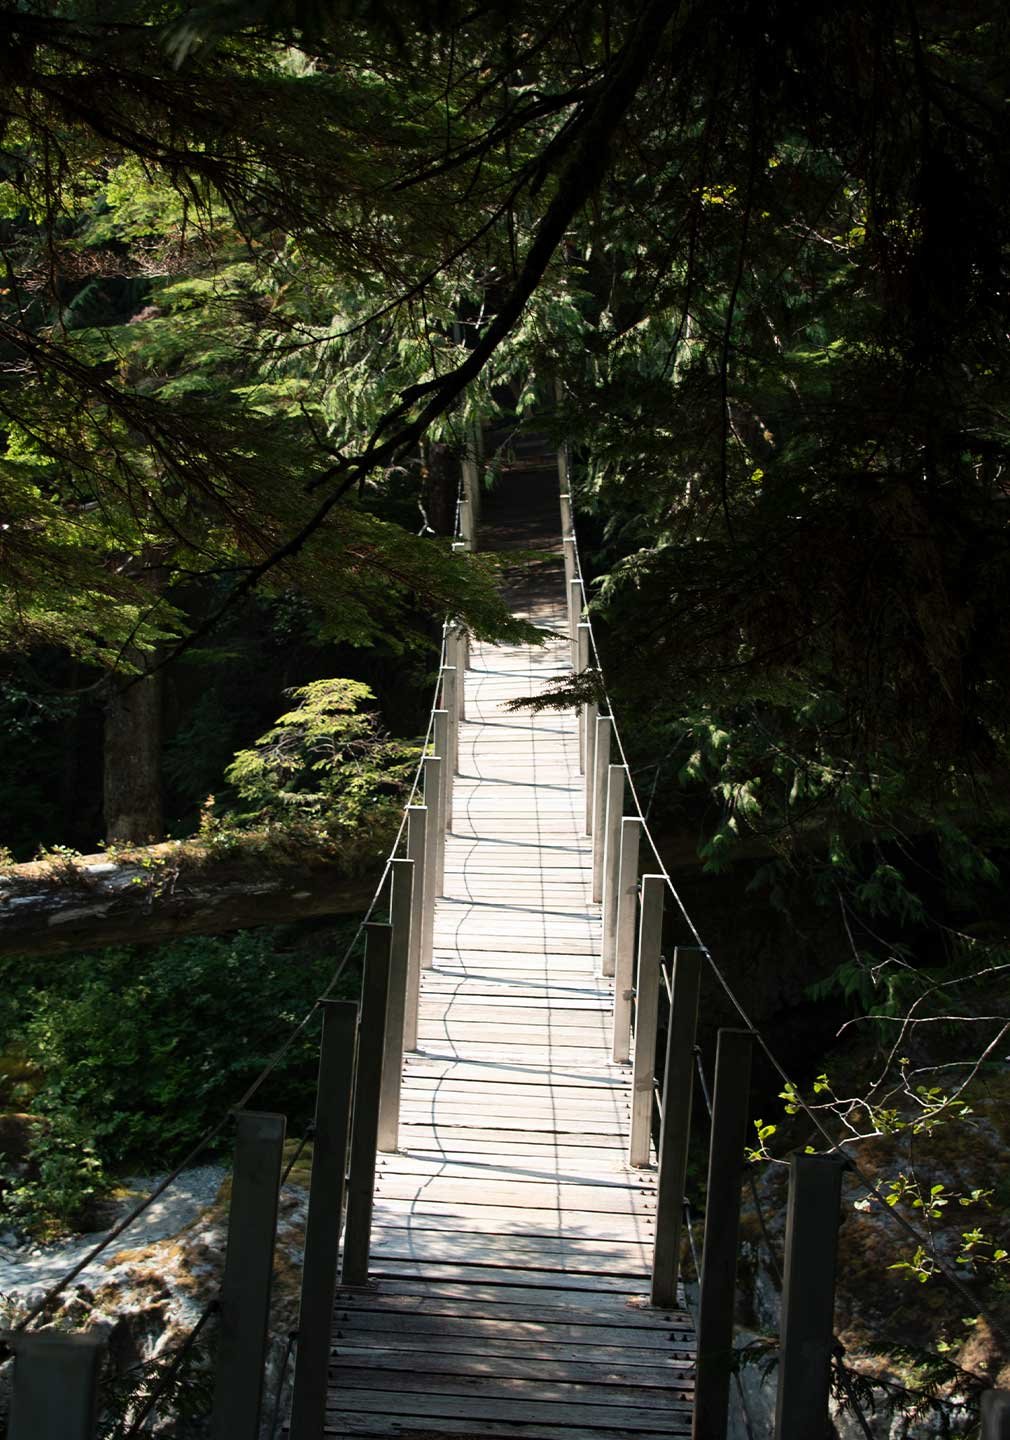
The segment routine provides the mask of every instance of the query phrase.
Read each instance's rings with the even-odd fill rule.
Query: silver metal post
[[[603,896],[603,871],[605,847],[605,818],[611,745],[612,723],[610,716],[598,716],[596,724],[596,732],[593,786],[593,877],[592,898],[594,902],[601,903]]]
[[[981,1400],[981,1421],[980,1440],[1010,1440],[1010,1392],[995,1389],[982,1392]]]
[[[457,721],[466,720],[465,694],[465,671],[468,666],[467,647],[467,634],[461,626],[453,626],[450,631],[451,644],[448,650],[448,660],[456,669],[456,713]]]
[[[570,492],[570,468],[567,444],[563,443],[557,449],[557,461],[560,493]],[[558,382],[558,397],[560,400],[560,382]]]
[[[308,1215],[306,1226],[289,1440],[316,1440],[324,1431],[333,1308],[337,1279],[353,1081],[357,1004],[353,1002],[324,1000],[314,1129]]]
[[[448,774],[449,778],[447,787],[446,804],[447,828],[451,829],[452,819],[452,779],[458,771],[458,671],[455,665],[446,664],[441,671],[442,695],[442,707],[447,714],[446,737],[447,744]]]
[[[561,532],[563,536],[572,533],[574,528],[571,495],[569,491],[564,490],[560,491],[560,520]]]
[[[621,825],[625,794],[626,767],[620,763],[608,766],[606,808],[602,839],[604,852],[602,914],[602,950],[601,963],[603,976],[614,975]]]
[[[377,1146],[380,1151],[394,1153],[397,1149],[409,965],[414,861],[410,859],[392,859],[391,864],[390,887],[390,912],[391,936],[389,982],[381,1080]]]
[[[426,813],[423,917],[422,925],[421,968],[428,968],[432,965],[435,900],[440,892],[438,856],[445,835],[440,823],[441,813],[440,791],[442,782],[442,760],[437,756],[426,756],[423,761],[424,794]]]
[[[41,1332],[22,1332],[9,1337],[15,1355],[12,1391],[7,1431],[9,1440],[92,1440],[97,1418],[99,1370],[106,1348],[106,1337],[92,1334],[75,1334],[49,1330]]]
[[[585,736],[585,833],[589,835],[593,834],[593,826],[595,802],[595,758],[598,710],[596,702],[586,704],[583,725]]]
[[[574,536],[563,536],[563,555],[565,578],[565,596],[567,609],[568,627],[568,633],[570,640],[574,635],[574,627],[577,622],[578,616],[573,612],[571,584],[577,577]]]
[[[464,493],[466,497],[470,514],[470,534],[471,548],[476,549],[477,532],[481,509],[481,500],[478,463],[474,456],[467,455],[462,464]]]
[[[423,805],[412,805],[407,808],[407,856],[413,863],[411,921],[403,1043],[405,1051],[416,1051],[420,978],[424,940],[425,873],[427,808]],[[427,964],[431,960],[429,947]]]
[[[571,664],[573,672],[577,672],[579,667],[579,649],[578,629],[584,610],[584,596],[582,582],[574,578],[569,585],[570,646]]]
[[[358,1033],[353,1117],[347,1195],[347,1207],[341,1275],[344,1286],[361,1286],[367,1282],[376,1163],[379,1107],[383,1060],[383,1044],[389,982],[391,925],[371,922],[366,925],[366,952]]]
[[[615,1062],[627,1062],[630,1054],[631,1008],[634,980],[634,956],[640,839],[644,823],[636,817],[624,817],[621,822],[619,868],[618,872],[614,950],[615,998],[612,1055]]]
[[[434,715],[433,747],[435,756],[440,760],[438,775],[438,813],[434,854],[436,881],[435,896],[441,896],[444,891],[445,839],[447,830],[451,827],[451,793],[452,781],[448,757],[448,724],[447,713],[443,710],[435,710]],[[428,799],[426,791],[426,804]]]
[[[577,627],[577,674],[584,674],[589,668],[590,642],[590,625],[581,621]],[[584,705],[576,709],[579,734],[579,761],[580,771],[585,772],[586,768],[586,750],[585,715],[587,707]]]
[[[663,1092],[659,1153],[656,1228],[651,1294],[654,1306],[669,1307],[676,1303],[681,1227],[687,1165],[693,1090],[694,1050],[700,981],[700,953],[694,949],[675,952]]]
[[[470,501],[464,497],[458,501],[460,518],[459,527],[459,533],[467,550],[472,552],[475,548],[472,517]]]
[[[226,1253],[220,1300],[218,1357],[210,1425],[212,1440],[258,1440],[268,1331],[274,1247],[286,1117],[275,1114],[239,1110]]]
[[[698,1334],[698,1348],[692,1440],[726,1440],[733,1355],[734,1310],[740,1209],[740,1189],[748,1127],[753,1036],[750,1031],[722,1028],[718,1033],[708,1171]]]
[[[837,1244],[842,1176],[846,1164],[842,1156],[793,1154],[790,1158],[789,1194],[786,1223],[785,1256],[780,1327],[780,1357],[774,1433],[775,1440],[791,1440],[798,1435],[807,1440],[827,1440],[832,1433],[829,1411],[830,1371],[834,1345],[833,1321]]]
[[[651,1123],[655,1077],[660,965],[666,883],[663,875],[642,876],[637,969],[635,987],[635,1022],[629,1154],[629,1164],[639,1168],[649,1165],[651,1148]]]

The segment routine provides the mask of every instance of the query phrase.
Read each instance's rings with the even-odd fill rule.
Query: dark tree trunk
[[[444,442],[433,442],[427,446],[427,475],[425,487],[425,510],[429,526],[437,535],[452,536],[455,528],[455,505],[459,483],[459,461]]]
[[[159,839],[163,832],[161,778],[162,702],[162,679],[160,670],[121,687],[108,701],[105,712],[103,789],[105,839],[110,844],[145,844]]]

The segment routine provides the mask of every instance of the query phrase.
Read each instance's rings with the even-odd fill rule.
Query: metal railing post
[[[435,895],[440,896],[445,892],[445,834],[452,826],[452,773],[450,769],[450,718],[447,710],[435,710],[432,731],[432,748],[442,764],[438,766],[438,810],[437,843],[435,847]],[[425,804],[428,804],[428,793],[425,792]]]
[[[578,630],[584,610],[584,596],[582,582],[574,578],[569,585],[569,613],[570,619],[569,644],[572,672],[578,672]]]
[[[408,858],[391,860],[390,889],[390,917],[391,933],[389,983],[384,1042],[377,1145],[382,1152],[395,1152],[397,1148],[411,941],[411,926],[414,861]]]
[[[718,1032],[708,1170],[697,1348],[697,1362],[692,1440],[726,1440],[729,1410],[729,1390],[733,1364],[733,1337],[741,1179],[748,1129],[753,1036],[749,1030],[722,1028]]]
[[[341,1274],[344,1286],[361,1286],[367,1282],[376,1164],[380,1092],[383,1061],[383,1044],[390,970],[391,925],[371,922],[366,925],[366,952],[358,1033],[346,1219]]]
[[[461,626],[455,625],[449,628],[447,639],[447,662],[456,668],[456,722],[466,719],[465,700],[465,670],[468,664],[467,653],[466,633]]]
[[[596,737],[594,751],[593,784],[593,856],[592,901],[599,903],[603,897],[603,871],[605,847],[605,818],[611,745],[612,722],[609,716],[598,716],[596,723]]]
[[[597,702],[590,702],[585,707],[584,725],[585,743],[585,835],[593,834],[593,827],[595,803],[595,763],[597,724],[599,714]]]
[[[829,1411],[830,1373],[834,1345],[833,1320],[838,1227],[844,1159],[837,1155],[792,1154],[790,1167],[780,1328],[780,1355],[774,1431],[775,1440],[790,1440],[801,1435],[812,1440],[826,1440],[832,1433]]]
[[[440,790],[442,783],[442,760],[437,756],[426,756],[423,761],[424,795],[426,814],[424,883],[421,962],[422,969],[432,966],[433,949],[434,912],[436,897],[440,893],[438,855],[445,833],[440,824],[441,814]]]
[[[572,637],[576,618],[573,614],[571,599],[571,583],[576,577],[575,541],[573,535],[566,534],[562,536],[565,583],[565,597],[568,614],[568,636]]]
[[[582,621],[577,628],[577,674],[584,674],[589,668],[590,644],[590,625]],[[579,736],[579,761],[580,771],[585,772],[587,763],[586,756],[587,745],[586,740],[586,716],[588,708],[585,704],[577,709]]]
[[[413,862],[412,897],[407,983],[407,995],[404,1023],[404,1049],[410,1051],[416,1050],[420,978],[420,971],[423,965],[427,808],[423,805],[410,805],[407,810],[407,856]],[[427,964],[431,960],[429,948]]]
[[[673,967],[660,1131],[656,1226],[651,1293],[653,1305],[669,1307],[676,1303],[681,1228],[687,1166],[693,1090],[694,1050],[700,982],[700,953],[696,950],[675,951]]]
[[[621,822],[614,947],[614,965],[615,983],[612,1058],[619,1063],[628,1061],[630,1053],[631,1021],[631,1004],[634,982],[634,951],[640,839],[644,823],[636,817],[624,817]]]
[[[615,951],[621,826],[625,794],[626,765],[612,764],[608,767],[607,778],[606,811],[602,839],[604,853],[602,911],[602,941],[601,968],[603,976],[613,976],[615,968]]]
[[[567,444],[563,442],[557,449],[557,461],[560,493],[570,492],[570,465]],[[556,398],[560,401],[562,392],[560,382],[556,382]]]
[[[9,1440],[93,1440],[97,1419],[99,1370],[106,1348],[106,1337],[92,1334],[70,1334],[60,1331],[19,1332],[9,1339],[15,1354],[12,1391],[7,1431]]]
[[[471,552],[475,549],[474,538],[473,520],[470,501],[466,497],[459,499],[459,532],[466,549]]]
[[[471,549],[476,550],[478,530],[481,511],[481,499],[479,477],[479,467],[476,455],[478,451],[475,444],[475,455],[466,454],[462,462],[463,488],[469,514],[469,540]]]
[[[439,804],[440,811],[439,824],[441,839],[438,852],[438,895],[443,894],[444,848],[444,834],[452,826],[452,783],[451,742],[449,711],[443,707],[433,711],[433,751],[443,761],[440,773]]]
[[[447,828],[451,828],[452,812],[452,778],[458,771],[458,683],[459,673],[455,665],[447,664],[441,669],[442,693],[442,707],[447,713],[447,738],[449,783],[447,793]]]
[[[980,1440],[1010,1440],[1010,1392],[994,1389],[983,1392],[981,1399],[981,1421]]]
[[[560,526],[562,535],[569,535],[573,530],[573,515],[570,492],[563,487],[559,493],[560,507]]]
[[[212,1440],[258,1440],[268,1329],[274,1246],[285,1133],[284,1115],[239,1110],[225,1261],[220,1300],[218,1356],[210,1426]]]
[[[629,1164],[639,1168],[649,1165],[651,1146],[651,1122],[655,1079],[660,967],[666,882],[662,875],[651,874],[642,876],[637,967],[635,982],[635,1022],[629,1150]]]
[[[355,1034],[358,1008],[356,1002],[324,1000],[309,1196],[305,1239],[289,1440],[318,1440],[324,1431],[334,1299],[338,1273],[339,1245],[344,1197],[354,1071]]]

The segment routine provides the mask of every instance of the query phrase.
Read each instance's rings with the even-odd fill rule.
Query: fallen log
[[[353,874],[339,853],[278,849],[253,835],[220,847],[196,841],[169,842],[117,852],[83,856],[56,856],[24,864],[7,866],[0,873],[0,957],[57,954],[112,945],[161,943],[183,935],[216,933],[361,911],[368,907],[381,869],[381,858],[354,855]]]

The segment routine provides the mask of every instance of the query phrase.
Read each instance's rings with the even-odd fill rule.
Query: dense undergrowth
[[[60,960],[10,960],[0,965],[0,1104],[3,1108],[2,1211],[9,1225],[42,1236],[51,1236],[101,1221],[101,1203],[124,1175],[170,1167],[228,1110],[326,986],[357,922],[347,919],[299,936],[297,929],[245,932],[223,937],[195,937],[156,947],[123,947],[76,955]],[[258,1107],[284,1112],[292,1129],[307,1122],[313,1110],[319,1039],[312,1025],[287,1052],[257,1098]],[[337,995],[355,995],[358,975],[352,966],[341,978]]]

